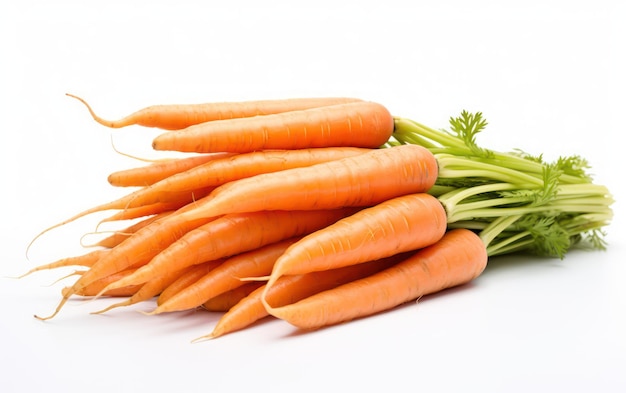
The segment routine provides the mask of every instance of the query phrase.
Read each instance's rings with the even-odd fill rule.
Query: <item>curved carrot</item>
[[[348,266],[340,268],[297,275],[283,276],[266,292],[266,300],[277,306],[281,306],[291,304],[325,290],[365,277],[394,265],[407,257],[407,253],[400,253],[383,259]],[[227,311],[220,319],[210,334],[199,338],[195,340],[215,338],[237,330],[242,329],[263,318],[270,315],[265,308],[262,299],[266,284],[256,289]]]
[[[119,187],[143,187],[148,186],[175,174],[182,172],[214,160],[229,157],[235,155],[236,153],[219,152],[221,153],[203,154],[197,155],[190,157],[176,158],[153,163],[149,165],[117,171],[110,174],[107,179],[111,185]]]
[[[475,232],[465,229],[451,230],[437,243],[419,250],[407,260],[364,279],[357,280],[307,298],[295,303],[280,307],[272,307],[266,300],[265,304],[267,312],[302,329],[313,329],[343,322],[381,312],[428,294],[469,282],[480,275],[486,266],[488,257],[485,245]]]
[[[431,152],[419,145],[402,145],[384,149],[375,149],[362,154],[315,165],[259,175],[227,183],[216,188],[210,196],[195,204],[194,207],[172,219],[180,220],[214,216],[225,214],[270,210],[296,210],[329,209],[348,206],[369,206],[397,196],[427,191],[434,185],[438,174],[437,161]]]
[[[202,304],[202,308],[208,311],[217,312],[226,312],[233,307],[243,299],[249,295],[255,290],[264,285],[264,282],[258,281],[252,281],[230,290],[222,293],[208,300]]]
[[[378,148],[388,140],[394,130],[394,121],[392,115],[384,106],[373,102],[360,101],[350,103],[263,116],[209,122],[191,126],[178,132],[166,132],[153,139],[153,149],[160,150],[206,153],[227,151],[239,153],[270,149],[289,149],[344,146]]]
[[[228,257],[288,238],[313,232],[355,212],[354,208],[339,209],[316,211],[265,211],[249,213],[226,215],[220,217],[187,233],[168,247],[157,254],[144,266],[139,269],[132,275],[110,285],[107,289],[143,283],[172,269],[177,269],[211,260]],[[162,222],[167,223],[167,218]]]
[[[114,121],[103,119],[97,116],[85,100],[77,96],[68,93],[67,95],[80,101],[86,106],[92,116],[98,123],[111,128],[120,128],[132,125],[139,125],[149,127],[155,127],[170,130],[176,130],[185,128],[191,125],[217,120],[256,116],[338,104],[348,102],[359,101],[359,99],[338,97],[304,98],[297,98],[278,100],[265,100],[234,102],[221,102],[197,104],[185,104],[155,105],[144,108],[122,119]]]
[[[445,210],[437,198],[426,193],[418,193],[394,198],[358,212],[305,237],[293,245],[277,260],[265,288],[270,288],[278,278],[285,275],[304,274],[309,272],[326,270],[374,260],[417,249],[433,244],[440,240],[447,228],[447,218]]]
[[[250,251],[238,254],[226,260],[219,266],[212,270],[195,282],[169,298],[165,297],[158,302],[158,306],[151,314],[156,314],[165,312],[180,311],[197,308],[210,299],[245,284],[240,278],[245,277],[264,276],[270,274],[275,261],[288,247],[300,239],[296,237],[270,244]]]

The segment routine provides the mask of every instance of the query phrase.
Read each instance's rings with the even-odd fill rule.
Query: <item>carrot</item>
[[[157,105],[146,107],[122,119],[114,121],[103,119],[97,116],[85,100],[72,94],[67,95],[80,101],[86,106],[95,121],[110,128],[120,128],[132,125],[139,125],[149,127],[155,127],[170,130],[177,130],[185,128],[191,125],[217,120],[229,119],[271,114],[339,104],[349,102],[360,101],[354,98],[332,97],[308,98],[298,98],[275,100],[263,100],[236,102],[220,102],[197,104],[181,104]]]
[[[117,171],[110,174],[107,179],[111,185],[119,187],[144,187],[155,183],[175,174],[185,171],[213,160],[232,156],[236,153],[219,152],[219,153],[194,155],[190,157],[175,158],[163,161],[153,163],[149,165]]]
[[[241,154],[212,161],[171,176],[163,180],[136,191],[125,199],[129,204],[132,199],[134,205],[155,199],[146,199],[153,195],[161,195],[169,193],[181,193],[220,186],[229,182],[265,173],[270,173],[293,168],[303,167],[353,156],[371,151],[371,149],[344,147],[332,148],[303,149],[293,150],[267,150]]]
[[[266,286],[266,290],[271,287],[278,278],[285,275],[302,274],[315,271],[322,271],[383,258],[399,253],[418,249],[435,243],[441,239],[447,228],[447,218],[445,210],[437,198],[426,193],[417,193],[394,198],[358,212],[337,222],[306,236],[286,250],[276,262]]]
[[[159,299],[158,306],[151,314],[156,314],[165,312],[182,311],[197,308],[210,299],[246,283],[239,278],[245,277],[262,276],[270,274],[275,261],[288,247],[297,241],[300,237],[293,237],[246,252],[238,254],[224,261],[221,265],[210,271],[193,284],[188,286],[173,296],[168,298]]]
[[[178,132],[166,132],[153,139],[153,149],[160,150],[206,153],[227,151],[239,153],[270,149],[289,149],[343,146],[378,148],[388,140],[394,130],[394,119],[386,108],[378,103],[361,101],[283,113],[229,120],[221,120],[194,125]]]
[[[36,315],[38,319],[45,320],[53,318],[60,310],[72,294],[79,293],[88,285],[98,280],[133,266],[138,266],[146,263],[162,250],[189,231],[202,225],[212,220],[212,218],[203,218],[196,220],[188,220],[179,222],[171,221],[166,218],[154,222],[138,231],[114,248],[110,249],[108,253],[83,274],[63,296],[55,311],[49,316],[43,317]],[[184,211],[186,207],[182,207],[180,211]]]
[[[202,304],[202,308],[208,311],[215,312],[227,312],[244,298],[258,288],[264,285],[264,282],[260,281],[252,281],[230,290],[222,293],[208,300]]]
[[[266,293],[266,300],[277,306],[287,305],[308,297],[316,293],[365,277],[394,265],[407,257],[408,253],[401,253],[382,259],[344,267],[298,275],[282,276]],[[195,340],[215,338],[244,328],[261,319],[270,315],[263,304],[262,297],[265,290],[265,283],[262,286],[252,292],[226,312],[220,319],[210,334],[199,338]]]
[[[177,269],[211,260],[228,257],[288,238],[313,232],[355,212],[354,208],[313,211],[266,211],[227,215],[222,216],[187,233],[164,250],[155,255],[149,262],[132,275],[110,285],[106,290],[124,286],[141,284],[170,270]],[[163,223],[170,221],[167,217]]]
[[[160,294],[163,290],[187,271],[194,267],[192,266],[187,268],[170,272],[164,275],[160,276],[141,285],[139,289],[127,299],[121,302],[116,303],[98,311],[92,312],[92,314],[101,314],[111,310],[112,309],[125,306],[130,306],[150,299]]]
[[[277,307],[271,306],[265,297],[264,305],[269,313],[302,329],[313,329],[343,322],[381,312],[428,294],[466,283],[479,276],[486,267],[488,256],[485,245],[478,235],[468,229],[455,229],[447,232],[441,240],[434,244],[420,250],[406,260],[369,277],[348,283],[331,290],[325,291],[289,305]]]
[[[300,168],[294,168],[272,173],[263,174],[227,183],[218,187],[206,198],[196,203],[191,209],[171,219],[181,220],[235,213],[239,213],[266,210],[296,210],[331,209],[348,206],[370,206],[394,197],[411,193],[424,192],[431,188],[437,178],[437,163],[432,153],[418,145],[402,145],[384,149],[375,149],[363,154]]]
[[[161,304],[193,284],[216,268],[225,261],[222,259],[217,259],[193,265],[183,268],[185,271],[175,280],[162,291],[157,298],[157,304]]]

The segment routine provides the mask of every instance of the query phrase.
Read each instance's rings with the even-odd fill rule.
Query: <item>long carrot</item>
[[[148,186],[175,174],[185,171],[213,160],[232,156],[237,153],[220,152],[220,153],[194,155],[190,157],[175,158],[163,161],[156,162],[149,165],[117,171],[110,174],[107,179],[111,185],[119,187],[141,187]]]
[[[187,233],[168,247],[157,254],[144,266],[139,269],[132,275],[110,285],[106,290],[124,286],[141,284],[172,269],[180,269],[187,266],[225,257],[231,256],[289,238],[313,232],[353,213],[359,209],[345,208],[343,209],[296,211],[266,211],[227,215],[222,216]],[[168,223],[167,217],[162,223]]]
[[[264,303],[268,312],[273,315],[303,329],[313,329],[343,322],[381,312],[428,294],[469,282],[480,275],[486,266],[488,257],[485,245],[478,235],[467,229],[449,230],[440,241],[422,249],[406,260],[394,266],[366,278],[354,281],[324,292],[314,295],[295,303],[280,307],[274,307],[265,299]]]
[[[274,243],[246,252],[238,254],[224,261],[221,265],[210,271],[194,283],[169,298],[163,297],[152,314],[157,314],[165,312],[182,311],[197,308],[210,299],[223,293],[245,284],[240,278],[245,277],[264,276],[270,274],[275,261],[291,245],[300,239],[296,237]]]
[[[284,252],[275,264],[266,286],[266,290],[271,287],[278,278],[285,275],[303,274],[315,271],[322,271],[383,258],[399,253],[418,249],[435,243],[441,239],[447,228],[447,218],[445,210],[437,198],[426,193],[406,195],[388,200],[369,208],[365,209],[304,237]]]
[[[97,295],[111,297],[124,297],[131,296],[139,290],[139,286],[129,286],[117,288],[113,290],[104,292],[102,291],[107,285],[133,273],[137,269],[131,268],[107,276],[95,281],[84,287],[79,291],[72,294],[85,297],[92,297]],[[71,291],[71,287],[66,287],[61,290],[63,295]],[[82,272],[75,272],[81,275],[85,273],[84,271]]]
[[[296,210],[331,209],[348,206],[369,206],[395,197],[412,193],[424,192],[430,189],[436,181],[438,172],[437,163],[432,153],[418,145],[402,145],[385,149],[375,149],[360,155],[305,167],[264,174],[227,183],[218,187],[207,197],[197,203],[187,211],[171,219],[181,220],[235,213],[249,212],[265,210]]]
[[[133,224],[122,230],[115,231],[114,233],[100,240],[93,244],[94,247],[101,247],[112,248],[118,245],[123,241],[142,228],[149,225],[156,220],[161,219],[173,213],[173,211],[166,211],[168,212],[159,213],[148,217],[138,222]]]
[[[228,311],[243,299],[249,295],[255,290],[264,285],[264,282],[260,281],[252,281],[230,290],[222,293],[208,300],[202,304],[202,308],[208,311],[215,312],[226,312]]]
[[[228,120],[221,120],[194,125],[178,132],[166,132],[153,139],[153,149],[160,150],[206,153],[227,151],[240,153],[268,149],[289,149],[344,146],[378,148],[388,140],[394,129],[393,117],[384,106],[373,102],[360,101],[350,103],[276,114]]]
[[[96,114],[84,99],[72,94],[67,95],[81,101],[87,108],[92,116],[98,123],[111,128],[120,128],[132,125],[139,125],[149,127],[155,127],[170,130],[179,130],[195,124],[211,121],[265,115],[345,103],[350,102],[361,101],[355,98],[333,97],[320,97],[246,101],[240,102],[220,102],[196,104],[181,104],[155,105],[144,108],[122,119],[113,121],[103,119]]]
[[[317,164],[355,156],[371,151],[371,149],[345,147],[289,150],[267,150],[241,154],[211,161],[171,176],[163,180],[141,189],[124,198],[127,204],[132,200],[135,205],[147,201],[155,200],[153,195],[194,191],[220,186],[229,182],[266,173],[271,173],[289,169],[309,166]]]
[[[277,306],[281,306],[291,304],[325,290],[365,277],[394,265],[407,257],[407,253],[400,253],[389,257],[382,259],[339,268],[298,275],[283,276],[266,292],[266,300]],[[260,288],[256,289],[226,312],[220,319],[210,334],[199,338],[195,340],[215,338],[244,328],[261,319],[270,315],[265,308],[262,299],[265,289],[265,283]]]

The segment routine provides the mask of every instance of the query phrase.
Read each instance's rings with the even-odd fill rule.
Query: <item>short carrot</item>
[[[361,101],[355,98],[333,97],[321,97],[280,99],[272,100],[260,100],[236,102],[219,102],[196,104],[177,104],[155,105],[144,108],[122,119],[113,121],[103,119],[96,114],[85,100],[73,94],[66,94],[80,101],[86,106],[94,120],[103,125],[112,128],[120,128],[132,125],[138,125],[148,127],[155,127],[170,130],[179,130],[192,125],[211,121],[265,115],[339,104],[350,102]]]
[[[266,211],[226,215],[222,216],[186,233],[164,250],[154,254],[152,259],[133,274],[117,282],[111,284],[106,290],[124,286],[141,284],[170,270],[177,269],[211,260],[228,257],[292,237],[311,233],[359,210],[354,208],[342,209],[298,211]],[[168,217],[162,222],[170,226]]]
[[[179,220],[265,210],[296,210],[331,209],[348,206],[369,206],[404,194],[424,192],[430,189],[436,181],[438,172],[437,163],[432,153],[419,145],[402,145],[384,149],[375,149],[362,154],[306,167],[289,169],[272,173],[263,174],[227,183],[216,188],[208,198],[204,198],[187,211],[172,219]]]
[[[302,329],[314,329],[343,322],[388,310],[399,305],[439,291],[466,283],[478,277],[486,267],[488,256],[485,245],[478,235],[467,229],[455,229],[447,232],[441,240],[434,244],[417,251],[414,255],[396,265],[364,279],[356,280],[333,289],[325,291],[289,305],[274,307],[265,299],[264,305],[269,313]]]
[[[426,193],[404,195],[388,200],[353,214],[304,237],[286,250],[276,262],[267,283],[266,289],[271,287],[278,278],[285,275],[303,274],[315,271],[321,271],[366,262],[417,249],[433,244],[440,240],[447,228],[447,219],[445,210],[437,198]]]
[[[190,157],[175,158],[163,161],[153,163],[149,165],[122,170],[111,173],[107,179],[110,184],[117,187],[143,187],[148,186],[175,174],[182,172],[211,161],[217,159],[229,157],[237,153],[231,153],[221,152],[219,153],[194,155]]]
[[[215,152],[235,152],[239,153],[271,149],[289,149],[346,146],[372,148],[378,148],[388,140],[394,129],[393,117],[384,106],[373,102],[360,101],[350,103],[276,114],[228,120],[221,120],[194,125],[178,132],[166,132],[154,138],[153,149],[160,150],[206,153]]]
[[[264,285],[264,282],[258,281],[252,281],[230,290],[222,293],[204,302],[201,307],[207,311],[216,312],[227,312],[244,298],[246,297],[255,290]]]
[[[365,277],[394,265],[407,257],[408,253],[400,253],[386,258],[340,268],[297,275],[283,276],[270,288],[266,295],[266,299],[273,304],[279,306],[291,304],[325,290]],[[256,289],[226,312],[220,319],[210,334],[199,338],[196,340],[215,338],[244,328],[261,319],[270,315],[265,308],[262,299],[265,288],[265,282],[262,286]]]
[[[210,299],[246,283],[240,279],[244,277],[263,276],[270,274],[275,261],[291,245],[297,241],[300,237],[294,237],[266,245],[234,256],[225,260],[221,265],[210,271],[194,283],[188,286],[168,299],[164,297],[159,299],[158,306],[151,314],[157,314],[165,312],[182,311],[197,308]]]

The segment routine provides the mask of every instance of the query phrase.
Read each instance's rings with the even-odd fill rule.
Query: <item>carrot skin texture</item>
[[[112,121],[98,117],[85,100],[72,94],[67,95],[81,101],[87,108],[95,121],[107,127],[114,128],[120,128],[132,125],[138,125],[146,127],[154,127],[169,130],[179,130],[196,124],[218,120],[257,116],[318,107],[340,104],[348,102],[361,101],[355,98],[341,97],[321,97],[262,100],[235,102],[218,102],[195,104],[176,104],[154,105],[146,107],[118,120]]]
[[[153,149],[160,150],[206,153],[217,152],[235,152],[240,153],[270,149],[290,149],[344,146],[378,148],[388,140],[394,129],[394,118],[384,106],[373,102],[360,101],[350,103],[261,116],[201,123],[173,133],[167,132],[157,136],[153,141]]]
[[[401,196],[364,209],[323,228],[303,238],[287,249],[275,263],[267,284],[269,288],[277,278],[284,275],[302,274],[311,272],[331,269],[378,259],[428,246],[440,240],[447,228],[446,212],[438,199],[426,192]]]
[[[367,278],[354,281],[330,290],[322,292],[292,304],[280,307],[273,307],[265,303],[268,312],[276,317],[284,320],[301,329],[315,329],[352,320],[388,310],[399,305],[439,291],[466,283],[478,277],[486,267],[488,257],[486,249],[481,239],[472,231],[465,229],[449,230],[439,242],[418,251],[406,260],[390,268],[386,269]]]
[[[288,247],[297,241],[300,237],[294,237],[266,245],[253,250],[241,253],[229,258],[195,282],[169,298],[159,299],[158,307],[154,310],[154,314],[159,313],[194,309],[211,299],[225,292],[232,290],[246,283],[240,279],[246,277],[255,277],[269,275],[276,260]]]
[[[110,184],[117,187],[143,187],[151,185],[168,177],[217,159],[229,157],[235,155],[235,153],[220,152],[222,153],[205,154],[189,157],[171,159],[166,161],[158,162],[145,166],[127,169],[110,173],[107,179]]]
[[[293,210],[332,209],[350,206],[370,206],[398,196],[414,193],[425,192],[433,186],[437,178],[438,172],[437,161],[431,152],[421,146],[408,144],[384,149],[375,149],[360,155],[304,167],[259,175],[248,178],[230,182],[218,187],[206,198],[196,204],[186,212],[180,215],[175,219],[190,219],[232,213],[238,213],[268,210]]]

